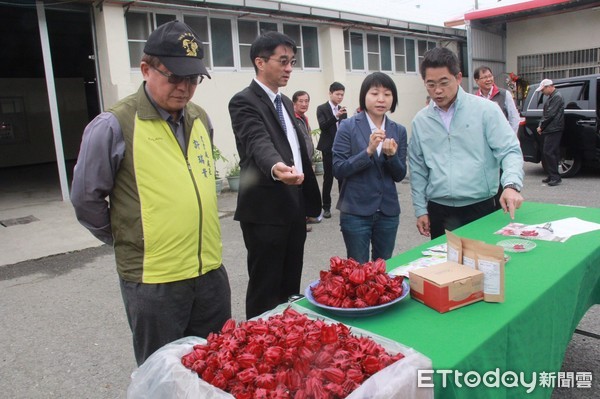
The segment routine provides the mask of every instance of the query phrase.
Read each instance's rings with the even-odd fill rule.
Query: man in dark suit
[[[316,148],[321,151],[323,156],[323,169],[324,167],[322,196],[323,208],[323,218],[331,218],[331,191],[333,183],[333,160],[332,149],[339,122],[340,121],[347,118],[347,108],[340,105],[344,98],[345,88],[340,82],[333,82],[329,88],[329,101],[317,107],[317,119],[321,130],[321,134]],[[341,181],[338,181],[338,186],[341,187]]]
[[[297,48],[293,40],[286,35],[276,32],[267,32],[256,39],[250,48],[250,56],[255,68],[256,76],[249,86],[234,96],[228,105],[240,160],[241,174],[237,205],[234,219],[239,221],[248,253],[247,258],[249,280],[246,298],[246,317],[250,319],[288,300],[288,296],[300,293],[300,285],[306,236],[306,216],[319,216],[321,205],[318,185],[301,131],[295,119],[291,100],[279,92],[279,88],[286,86],[292,72]]]

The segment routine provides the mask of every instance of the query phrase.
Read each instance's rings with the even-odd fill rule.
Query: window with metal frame
[[[232,19],[219,18],[209,17],[210,29],[210,38],[212,54],[212,67],[234,67],[233,40],[232,23]]]
[[[184,22],[192,28],[200,40],[203,49],[204,57],[203,62],[207,67],[212,66],[211,51],[210,47],[209,24],[208,17],[204,16],[197,16],[185,15],[184,18]]]
[[[176,15],[172,14],[146,13],[128,12],[125,16],[126,22],[127,38],[128,42],[130,65],[133,69],[139,67],[141,59],[143,55],[143,51],[146,41],[152,30],[163,24],[176,19]]]
[[[386,36],[374,34],[367,34],[367,49],[368,69],[371,71],[392,71],[391,41],[391,36]]]
[[[436,47],[436,42],[423,40],[418,40],[417,42],[418,56],[418,65],[420,65],[424,58],[424,55],[427,51]]]
[[[394,37],[394,53],[395,71],[398,73],[406,73],[406,58],[405,39],[400,37]]]
[[[417,72],[418,65],[422,60],[425,52],[437,46],[436,41],[422,40],[369,33],[364,34],[360,32],[348,31],[344,31],[344,44],[346,67],[347,71],[364,71],[364,70],[402,73],[413,72]]]
[[[349,44],[350,42],[351,62],[351,70],[365,70],[364,53],[363,34],[356,32],[349,32],[350,37]]]
[[[559,52],[525,55],[517,57],[517,73],[524,80],[532,83],[539,82],[544,79],[556,79],[600,73],[600,47]]]
[[[192,28],[202,43],[204,54],[204,64],[208,69],[223,68],[252,68],[253,64],[250,58],[250,46],[259,33],[269,31],[281,31],[289,36],[296,42],[298,49],[296,56],[298,60],[298,65],[304,68],[320,68],[318,30],[315,26],[267,21],[247,20],[236,20],[232,18],[224,17],[184,14],[178,13],[168,14],[149,12],[139,12],[131,11],[126,14],[126,20],[130,61],[131,68],[137,68],[141,59],[146,40],[151,32],[157,27],[166,22],[176,19],[182,20]],[[234,45],[238,46],[238,54],[234,54]]]
[[[416,56],[415,52],[416,50],[415,39],[405,39],[406,62],[406,72],[417,72],[417,67]]]

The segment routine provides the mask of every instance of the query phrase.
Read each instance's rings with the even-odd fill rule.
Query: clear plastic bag
[[[137,369],[132,374],[132,378],[127,394],[127,399],[164,399],[168,398],[179,399],[233,399],[233,396],[205,382],[194,372],[184,367],[181,362],[181,357],[191,351],[194,345],[207,343],[205,339],[197,337],[185,337],[164,346],[152,355]],[[351,326],[352,334],[357,335],[368,336],[381,345],[389,352],[393,354],[400,352],[404,354],[404,358],[390,365],[372,376],[361,384],[362,385],[350,394],[346,399],[381,399],[408,398],[424,399],[433,398],[433,388],[417,388],[417,370],[422,369],[432,369],[431,360],[413,349],[394,341]],[[339,323],[334,320],[313,312],[296,304],[284,304],[257,317],[263,319],[283,312],[285,308],[289,306],[313,319],[319,318],[331,323]]]

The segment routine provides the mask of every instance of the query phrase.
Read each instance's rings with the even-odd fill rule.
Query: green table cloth
[[[395,340],[420,352],[432,360],[435,371],[432,375],[436,398],[519,398],[523,397],[542,398],[550,397],[553,386],[558,386],[558,376],[567,346],[577,325],[591,305],[600,303],[600,230],[573,236],[563,243],[536,240],[537,247],[528,253],[510,253],[511,259],[505,266],[505,303],[480,302],[442,314],[412,299],[406,299],[380,314],[362,318],[333,317],[340,321]],[[575,217],[591,222],[600,223],[600,209],[538,203],[525,203],[517,212],[515,222],[526,224],[537,224],[569,217]],[[508,214],[499,211],[456,230],[457,235],[494,244],[507,238],[494,233],[511,222]],[[388,271],[423,256],[420,252],[433,245],[446,242],[445,236],[395,256],[387,262]],[[497,385],[494,375],[488,375],[488,387],[482,382],[473,387],[467,386],[469,382],[476,382],[477,377],[473,372],[466,384],[463,376],[456,379],[456,371],[464,373],[475,371],[481,378],[488,372],[496,372],[501,378]],[[303,299],[299,304],[317,311],[321,311]],[[513,375],[519,377],[523,375],[526,385],[512,379]],[[452,370],[444,378],[443,370]],[[543,381],[550,381],[545,387]]]

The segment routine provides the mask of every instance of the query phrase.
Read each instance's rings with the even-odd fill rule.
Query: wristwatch
[[[509,183],[502,188],[505,189],[509,188],[514,190],[518,192],[519,194],[521,191],[521,190],[517,184],[513,183]]]

